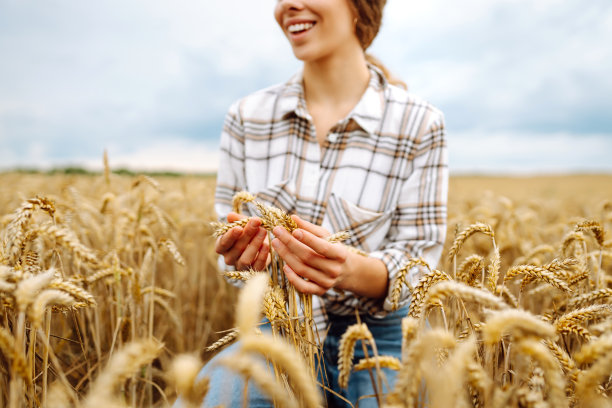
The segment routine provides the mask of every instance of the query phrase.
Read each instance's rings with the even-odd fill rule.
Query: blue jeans
[[[365,370],[351,373],[347,390],[340,389],[338,385],[338,347],[342,335],[349,326],[356,323],[356,316],[341,316],[329,315],[330,328],[323,344],[323,355],[325,366],[325,380],[318,379],[353,404],[361,408],[378,407],[369,371]],[[214,363],[218,358],[228,356],[236,352],[240,346],[238,342],[227,347],[218,354],[201,370],[199,377],[206,376],[210,379],[210,388],[203,405],[205,407],[213,407],[219,405],[230,407],[242,407],[245,394],[243,379],[232,371]],[[379,355],[393,356],[401,360],[401,344],[402,340],[401,321],[407,314],[409,308],[405,307],[380,319],[374,318],[367,315],[360,315],[361,323],[366,323],[374,338]],[[272,402],[249,380],[247,395],[248,407],[273,407]],[[387,381],[382,381],[383,391],[379,390],[380,395],[388,393],[394,385],[396,373],[393,369],[381,368]],[[327,391],[324,398],[328,407],[351,407],[344,400]],[[360,341],[355,344],[354,365],[364,356],[363,348]],[[372,350],[368,347],[368,355],[372,357]],[[181,407],[180,401],[176,402],[175,407]],[[261,362],[266,362],[262,356]]]
[[[339,316],[329,315],[330,328],[324,342],[323,349],[327,375],[328,386],[343,397],[350,401],[353,406],[357,406],[361,408],[378,407],[369,371],[365,370],[355,372],[351,372],[347,389],[340,389],[338,385],[338,352],[341,336],[349,326],[356,323],[356,316]],[[401,347],[402,339],[401,320],[408,314],[408,308],[406,307],[388,315],[382,319],[374,318],[368,315],[361,315],[359,320],[367,325],[374,338],[379,355],[393,356],[401,360]],[[395,383],[396,371],[386,368],[381,368],[387,381],[381,381],[383,389],[378,391],[381,396],[391,391]],[[325,396],[328,407],[350,407],[345,401],[328,391]],[[355,364],[361,359],[365,357],[361,342],[359,341],[355,344],[353,363]],[[372,350],[367,347],[368,356],[372,358]],[[375,370],[374,371],[374,380],[377,381]]]

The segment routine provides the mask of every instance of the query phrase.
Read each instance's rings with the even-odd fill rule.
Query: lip
[[[316,25],[316,21],[312,19],[296,18],[292,18],[285,20],[283,26],[284,30],[289,37],[296,40],[309,33]],[[289,27],[295,24],[304,24],[306,23],[312,23],[313,27],[306,31],[298,33],[293,33],[289,31]]]

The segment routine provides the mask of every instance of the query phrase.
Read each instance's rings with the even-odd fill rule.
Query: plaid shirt
[[[232,196],[238,191],[245,190],[256,195],[258,200],[298,215],[333,232],[348,230],[352,236],[346,243],[356,247],[383,261],[388,271],[390,286],[386,299],[373,299],[331,289],[319,299],[327,313],[342,315],[354,314],[355,308],[377,317],[383,317],[391,310],[390,289],[398,271],[410,257],[423,257],[433,269],[439,260],[446,232],[446,205],[448,185],[447,155],[443,116],[440,111],[402,89],[390,84],[379,70],[370,65],[370,81],[365,93],[349,115],[330,129],[322,146],[317,141],[313,120],[306,108],[301,72],[286,83],[268,88],[247,96],[232,105],[226,117],[220,144],[221,153],[215,200],[216,213],[223,219],[231,209]],[[406,279],[414,286],[423,272],[415,266]],[[400,297],[400,306],[409,303],[410,290],[404,285]]]

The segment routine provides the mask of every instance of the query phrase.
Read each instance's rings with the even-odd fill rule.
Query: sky
[[[285,81],[301,67],[273,18],[274,0],[104,0],[97,2],[78,0],[0,0],[0,171],[17,167],[46,169],[55,166],[81,166],[99,170],[106,149],[112,168],[208,172],[216,169],[219,136],[227,108],[233,101],[258,89]],[[369,51],[409,85],[409,90],[440,108],[445,115],[451,173],[518,174],[585,172],[612,172],[612,2],[608,0],[427,0],[388,0],[382,29]]]

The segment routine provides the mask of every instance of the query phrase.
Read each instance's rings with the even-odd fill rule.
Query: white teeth
[[[289,26],[288,29],[289,32],[292,33],[303,31],[307,30],[313,27],[315,25],[312,23],[301,23],[299,24],[294,24]]]

